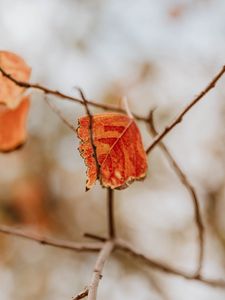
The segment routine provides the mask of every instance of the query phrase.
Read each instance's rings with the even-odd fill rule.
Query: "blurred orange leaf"
[[[92,130],[93,140],[96,150],[97,160],[100,168],[99,173],[99,179],[102,185],[102,186],[114,189],[119,189],[126,188],[132,181],[142,179],[146,176],[147,168],[147,161],[146,154],[144,150],[139,130],[134,121],[126,115],[114,113],[106,113],[93,116],[92,123]],[[98,178],[96,162],[90,136],[90,119],[87,115],[79,119],[79,126],[77,130],[77,134],[81,141],[79,148],[81,155],[84,159],[87,166],[87,179],[86,188],[90,189]]]
[[[29,101],[29,97],[24,97],[22,101],[19,106],[14,109],[10,109],[4,105],[0,105],[0,152],[8,152],[14,150],[23,145],[26,140],[26,123],[27,115],[30,103]]]
[[[0,75],[0,152],[6,152],[13,151],[19,147],[25,142],[26,138],[26,122],[29,105],[29,98],[24,96],[25,89],[18,86],[10,80],[1,74]],[[30,68],[21,57],[13,53],[5,51],[0,51],[0,66],[5,72],[9,74],[14,78],[20,81],[28,81],[31,72]]]
[[[20,81],[28,81],[31,73],[31,69],[25,62],[22,58],[15,54],[7,51],[0,51],[0,66],[5,72],[9,74],[14,78]],[[4,104],[10,108],[14,108],[18,106],[22,99],[23,95],[25,89],[18,86],[14,83],[5,77],[0,73],[0,103]]]
[[[32,176],[28,175],[28,177],[24,177],[16,181],[12,187],[12,195],[10,203],[12,209],[15,213],[17,219],[14,220],[23,224],[29,224],[35,226],[39,230],[46,229],[50,227],[51,223],[50,212],[51,208],[48,196],[48,190],[46,185],[42,178],[37,176]]]

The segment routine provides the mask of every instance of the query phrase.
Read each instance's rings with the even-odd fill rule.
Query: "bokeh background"
[[[155,1],[101,0],[0,0],[0,49],[14,52],[22,56],[32,68],[32,81],[77,97],[76,85],[82,87],[88,98],[104,103],[119,103],[121,96],[128,96],[130,109],[145,116],[155,107],[155,118],[158,130],[162,129],[210,80],[225,62],[225,0],[192,0],[186,1],[164,0]],[[98,184],[89,192],[85,193],[85,167],[77,149],[79,143],[77,138],[47,106],[40,92],[32,91],[32,105],[28,123],[29,139],[22,149],[10,154],[0,154],[0,222],[41,234],[76,241],[84,241],[83,232],[106,234],[106,192]],[[195,271],[197,256],[197,233],[193,219],[193,206],[189,195],[182,185],[159,149],[154,149],[149,158],[149,172],[145,181],[132,184],[128,190],[116,191],[116,224],[118,235],[128,241],[145,254],[187,272]],[[225,278],[225,142],[225,79],[223,78],[215,89],[200,102],[164,140],[194,186],[199,196],[204,223],[207,230],[203,274],[211,278]],[[78,254],[37,244],[0,234],[0,300],[36,300],[63,300],[70,299],[88,284],[95,260],[96,254]],[[146,266],[141,262],[118,254],[112,256],[106,266],[99,290],[99,299],[180,300],[225,300],[225,291],[159,272]],[[51,98],[69,120],[75,124],[85,110],[78,105]],[[145,146],[149,144],[151,138],[146,125],[139,123]]]

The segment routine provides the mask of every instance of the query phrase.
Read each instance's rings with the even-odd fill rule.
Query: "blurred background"
[[[205,87],[225,62],[225,0],[162,0],[156,1],[82,0],[0,0],[0,49],[14,52],[22,56],[32,68],[32,81],[77,97],[75,86],[79,86],[85,91],[87,98],[101,102],[118,104],[121,96],[128,95],[130,110],[146,117],[151,109],[156,107],[155,120],[157,129],[162,130],[193,97]],[[85,192],[85,167],[77,149],[79,143],[77,138],[47,106],[40,92],[31,91],[32,102],[28,125],[29,139],[23,148],[13,153],[0,155],[0,222],[44,235],[84,242],[83,233],[88,232],[106,235],[106,191],[97,184],[90,192]],[[118,235],[149,256],[187,272],[194,272],[196,268],[198,245],[191,198],[179,180],[161,151],[157,148],[149,155],[149,171],[145,181],[133,183],[128,189],[115,192],[116,224]],[[225,142],[225,79],[223,78],[215,89],[203,99],[164,140],[170,150],[196,189],[200,201],[204,224],[207,230],[203,274],[210,278],[225,278]],[[88,284],[95,260],[96,254],[80,254],[53,248],[0,234],[0,300],[37,300],[69,300]],[[104,270],[104,276],[99,288],[99,299],[180,300],[220,300],[225,299],[225,291],[163,273],[148,267],[143,263],[117,253],[111,257]],[[78,117],[84,114],[84,109],[76,104],[51,98],[70,121],[76,126]],[[152,139],[146,124],[138,122],[146,148]],[[92,113],[101,111],[92,108]]]

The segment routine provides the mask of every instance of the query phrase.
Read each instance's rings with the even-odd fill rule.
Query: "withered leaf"
[[[142,142],[139,130],[134,120],[123,114],[113,113],[102,114],[94,115],[92,119],[92,129],[93,141],[96,148],[97,161],[100,168],[99,173],[99,179],[102,186],[114,189],[119,189],[126,188],[129,184],[135,180],[141,180],[146,176],[147,168],[147,157]],[[87,181],[86,185],[87,189],[90,189],[98,178],[96,160],[90,138],[90,120],[89,116],[85,116],[78,119],[79,126],[77,130],[77,134],[81,141],[79,148],[81,155],[84,159],[87,166]]]
[[[0,72],[0,152],[6,152],[13,151],[23,145],[26,139],[26,122],[29,105],[29,98],[24,96],[25,89],[20,87],[6,77]],[[20,81],[28,81],[29,77],[30,77],[31,69],[25,62],[22,58],[15,54],[7,51],[0,51],[0,66],[3,70],[14,78]]]
[[[0,105],[0,152],[7,152],[12,151],[18,148],[23,145],[26,140],[27,133],[26,132],[26,123],[27,115],[30,103],[29,101],[29,97],[24,97],[22,101],[19,106],[14,109],[9,108],[4,105]]]
[[[31,69],[25,62],[21,57],[11,52],[5,51],[0,51],[0,65],[3,70],[14,78],[20,81],[28,81],[31,73]],[[5,105],[10,108],[14,108],[18,106],[22,100],[23,94],[25,89],[18,86],[10,80],[1,74],[0,75],[0,103]]]

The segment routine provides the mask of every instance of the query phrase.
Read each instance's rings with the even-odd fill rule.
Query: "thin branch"
[[[107,238],[101,237],[97,235],[90,233],[84,233],[83,236],[91,239],[97,240],[103,242],[104,242],[108,239]]]
[[[122,99],[122,103],[127,115],[128,115],[130,119],[134,119],[133,118],[132,112],[131,112],[128,104],[128,100],[127,97],[124,96]]]
[[[108,240],[110,241],[106,241],[100,252],[95,265],[91,281],[89,288],[88,296],[88,300],[96,300],[97,298],[97,293],[99,282],[102,277],[102,273],[104,265],[107,259],[110,255],[114,248],[114,241],[112,240]]]
[[[108,218],[108,230],[109,238],[114,238],[115,236],[115,229],[114,212],[114,190],[110,188],[107,188],[107,200]]]
[[[173,121],[168,125],[165,128],[162,132],[155,137],[149,146],[146,151],[147,154],[149,154],[152,149],[170,132],[173,128],[181,122],[185,114],[196,104],[212,89],[213,89],[218,81],[223,75],[225,72],[225,66],[223,66],[221,70],[213,79],[207,86],[203,91],[202,91],[183,109],[181,113],[178,114],[174,121]]]
[[[0,225],[0,233],[18,237],[23,238],[34,241],[42,245],[46,245],[55,247],[65,249],[81,252],[97,252],[101,250],[103,243],[80,243],[72,242],[46,237],[42,237],[32,233],[28,233],[22,230],[14,228],[4,225]]]
[[[195,218],[195,222],[198,230],[199,239],[199,248],[198,263],[197,267],[196,274],[200,274],[202,268],[204,256],[204,228],[199,205],[199,201],[197,197],[197,194],[194,188],[189,181],[187,177],[179,165],[173,157],[167,146],[166,146],[162,141],[158,143],[158,145],[163,152],[170,163],[181,182],[189,193],[192,199],[194,207]],[[151,132],[154,137],[158,134],[155,128],[153,116],[153,111],[151,111],[149,117],[149,127]]]
[[[4,76],[13,82],[18,86],[22,87],[26,89],[36,89],[41,91],[45,93],[46,94],[50,94],[59,98],[66,100],[72,101],[78,103],[82,105],[85,105],[83,101],[80,99],[67,95],[66,94],[56,90],[52,90],[44,86],[37,84],[30,83],[17,80],[12,76],[6,72],[5,72],[3,68],[0,67],[0,71],[2,74]],[[100,108],[104,110],[110,110],[112,111],[126,113],[124,109],[116,105],[104,104],[99,103],[92,100],[87,100],[88,104],[94,107]],[[132,114],[137,120],[146,122],[147,118],[144,117],[136,114]]]
[[[123,241],[120,240],[116,240],[116,249],[122,250],[123,252],[127,253],[132,256],[133,256],[142,260],[145,264],[157,269],[160,271],[170,274],[178,276],[188,280],[193,280],[201,282],[201,283],[209,285],[215,287],[225,288],[225,280],[218,279],[209,279],[201,275],[195,275],[197,274],[192,275],[179,270],[177,270],[162,263],[148,257],[139,252],[127,243]]]
[[[50,101],[49,100],[45,94],[44,101],[45,99],[45,101],[54,113],[56,113],[60,119],[61,119],[64,124],[74,132],[76,131],[76,129],[74,125],[66,118],[62,112],[55,104]]]
[[[147,264],[166,273],[182,277],[189,280],[194,280],[216,287],[221,287],[225,288],[225,281],[223,280],[208,279],[200,275],[192,275],[179,271],[154,260],[140,253],[126,242],[119,240],[109,240],[104,243],[79,243],[71,242],[50,238],[43,237],[33,234],[24,232],[24,231],[7,226],[3,225],[0,225],[0,233],[27,239],[30,240],[35,241],[42,245],[46,245],[51,246],[58,248],[81,252],[96,252],[100,251],[95,267],[90,287],[91,286],[93,290],[92,294],[96,295],[98,285],[101,278],[101,273],[105,262],[108,257],[114,248],[120,250],[127,253],[132,256],[136,257],[142,260]],[[88,300],[92,300],[96,298],[91,298]]]
[[[96,146],[94,142],[93,131],[93,117],[90,111],[88,106],[88,102],[83,92],[79,87],[78,90],[79,91],[85,107],[86,112],[89,117],[89,123],[90,139],[93,150],[93,153],[96,165],[97,175],[97,179],[99,179],[100,173],[100,166],[98,162],[97,153],[97,151]]]
[[[85,288],[84,291],[81,292],[71,300],[79,300],[84,298],[88,296],[88,292],[89,292],[88,288]]]

